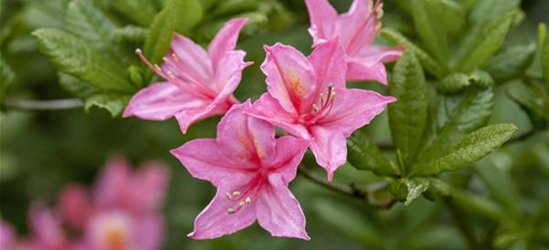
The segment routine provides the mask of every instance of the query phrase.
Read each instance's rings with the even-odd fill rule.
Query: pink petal
[[[269,184],[264,186],[255,204],[257,217],[259,224],[265,229],[270,232],[272,236],[281,237],[290,237],[308,240],[310,239],[305,229],[306,219],[298,201],[287,187],[287,182],[279,175],[273,175],[269,176]]]
[[[15,248],[16,242],[16,237],[15,233],[13,229],[9,224],[4,221],[0,219],[0,249],[8,249],[6,250],[13,249],[17,249]]]
[[[102,171],[96,184],[94,195],[93,197],[96,204],[100,207],[105,208],[116,207],[122,205],[126,199],[125,197],[128,195],[127,189],[130,188],[130,184],[131,172],[129,163],[122,157],[117,157],[110,160]]]
[[[162,249],[162,245],[164,240],[165,230],[165,224],[164,220],[160,214],[149,214],[141,217],[137,217],[132,221],[133,227],[132,233],[134,245],[139,246],[139,250],[155,250]]]
[[[317,125],[326,127],[335,130],[341,131],[345,137],[350,136],[355,130],[360,128],[369,123],[379,114],[385,110],[387,104],[394,102],[396,99],[389,96],[384,96],[372,91],[357,89],[336,89],[336,95],[333,108],[327,116],[318,121]]]
[[[188,236],[194,239],[210,239],[217,238],[224,235],[231,234],[249,226],[256,220],[255,207],[253,202],[240,208],[240,210],[235,213],[231,214],[228,213],[228,209],[234,207],[236,203],[227,198],[226,193],[231,193],[235,190],[241,190],[242,184],[226,178],[218,188],[215,198],[210,203],[197,217],[194,224],[194,230]]]
[[[312,109],[312,105],[317,98],[316,93],[317,88],[316,83],[316,79],[314,70],[307,58],[293,47],[284,45],[278,43],[271,47],[265,47],[265,51],[267,52],[267,56],[264,62],[261,66],[261,69],[267,77],[266,82],[268,86],[268,91],[280,104],[286,111],[292,114],[296,114],[307,113]]]
[[[251,107],[250,100],[245,103],[240,105],[234,105],[221,120],[218,126],[217,133],[217,143],[219,147],[225,154],[234,158],[242,159],[252,164],[260,165],[265,158],[273,154],[276,142],[274,137],[275,133],[273,126],[267,122],[244,114],[244,110]]]
[[[210,58],[215,64],[223,58],[227,52],[234,50],[236,46],[239,34],[241,31],[244,25],[248,22],[248,18],[237,18],[229,21],[222,27],[210,44],[208,48],[208,54]],[[224,65],[219,63],[218,65]]]
[[[143,213],[149,213],[155,211],[159,211],[162,205],[167,189],[169,178],[168,166],[154,161],[143,166],[133,177],[131,186],[133,187],[131,190],[132,194],[131,201],[135,211],[139,211]]]
[[[328,180],[332,182],[334,171],[340,166],[346,163],[347,154],[346,139],[342,132],[335,129],[331,129],[320,126],[313,126],[309,128],[314,139],[312,141],[310,147],[316,159],[316,162],[327,171]]]
[[[192,176],[199,179],[210,181],[214,186],[218,187],[223,180],[229,179],[243,182],[251,177],[249,171],[257,168],[256,166],[249,163],[232,155],[225,155],[218,145],[215,139],[197,139],[191,141],[176,149],[170,151],[172,155],[179,159]]]
[[[151,120],[167,120],[183,110],[207,106],[207,100],[201,99],[198,98],[182,91],[177,87],[170,83],[165,82],[163,83],[156,83],[148,87],[141,90],[133,96],[130,102],[124,112],[123,116],[128,117],[134,115],[142,119]]]
[[[356,55],[355,60],[361,62],[365,64],[372,64],[381,62],[386,63],[394,61],[399,59],[402,55],[405,49],[403,46],[391,47],[387,47],[375,45],[369,45],[371,46],[366,46]]]
[[[61,227],[59,219],[51,210],[45,208],[40,205],[33,205],[30,212],[30,220],[31,228],[33,233],[34,239],[46,248],[47,247],[50,249],[62,249],[66,243],[66,239]]]
[[[201,47],[188,38],[177,34],[174,34],[168,56],[173,57],[173,53],[179,58],[176,60],[171,60],[172,58],[162,65],[164,71],[172,70],[176,75],[178,77],[188,81],[207,86],[208,84],[212,82],[213,74],[213,65],[206,51]]]
[[[341,44],[345,48],[347,55],[353,57],[362,48],[371,44],[376,34],[377,14],[370,11],[370,6],[373,2],[370,0],[355,0],[348,12],[340,16],[336,24]]]
[[[387,75],[385,67],[382,63],[371,64],[353,60],[352,59],[348,61],[346,79],[349,81],[376,81],[381,83],[387,86]]]
[[[265,161],[266,166],[271,169],[276,169],[277,172],[280,173],[281,179],[286,185],[290,182],[295,178],[298,166],[302,159],[310,143],[310,140],[302,139],[298,139],[292,136],[285,136],[277,139],[275,152]]]
[[[272,97],[270,93],[264,93],[252,106],[246,113],[252,116],[266,121],[270,123],[275,126],[277,126],[294,135],[303,138],[310,138],[309,134],[306,127],[300,124],[297,124],[297,118],[292,117],[295,115],[289,113],[281,106],[277,100]]]
[[[314,47],[324,42],[332,37],[334,32],[335,23],[338,16],[336,11],[330,4],[327,0],[306,0],[305,2],[309,13],[311,25],[309,32],[313,38],[313,47]]]
[[[77,185],[73,185],[66,187],[60,196],[59,201],[61,213],[65,221],[74,228],[80,230],[84,228],[92,211],[92,206],[88,192],[83,186]]]
[[[332,84],[336,87],[345,87],[346,64],[345,55],[343,49],[338,43],[337,39],[333,39],[315,48],[311,55],[308,58],[312,65],[317,76],[317,95],[326,91],[328,84]]]

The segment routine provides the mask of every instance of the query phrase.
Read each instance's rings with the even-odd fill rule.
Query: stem
[[[451,199],[444,199],[444,202],[451,214],[456,225],[460,230],[467,241],[469,245],[470,249],[474,250],[477,249],[482,249],[480,242],[478,240],[474,234],[473,228],[464,220],[466,218],[463,214],[461,210],[453,203]]]
[[[348,186],[329,182],[322,177],[316,175],[309,170],[305,167],[301,165],[298,169],[298,172],[308,179],[317,184],[335,192],[349,196],[354,197],[366,198],[366,195],[359,192],[351,186]]]
[[[47,100],[26,100],[20,99],[8,98],[3,102],[7,108],[22,110],[44,111],[51,110],[58,110],[73,109],[83,107],[84,103],[79,99],[75,98],[71,99]]]

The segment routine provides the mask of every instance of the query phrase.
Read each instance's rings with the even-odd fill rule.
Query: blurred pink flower
[[[380,0],[374,5],[372,0],[354,0],[349,12],[339,15],[327,0],[305,0],[310,17],[311,25],[309,31],[313,38],[313,48],[332,39],[337,38],[344,49],[347,57],[347,66],[346,79],[350,81],[368,81],[372,80],[387,84],[387,78],[385,66],[382,64],[396,60],[402,55],[404,48],[402,47],[389,48],[372,44],[375,36],[381,27],[381,18],[383,14],[382,5],[382,0]]]
[[[15,233],[13,229],[8,223],[4,221],[0,218],[0,249],[4,249],[9,250],[15,249],[16,243],[16,237]]]
[[[39,203],[32,205],[30,212],[29,223],[31,234],[29,238],[21,242],[16,249],[29,250],[67,250],[71,249],[71,243],[64,232],[61,223],[61,219],[57,213]]]
[[[261,96],[247,113],[255,117],[269,122],[298,137],[311,140],[310,146],[318,164],[327,170],[328,180],[332,180],[334,171],[346,162],[346,139],[357,129],[367,124],[376,116],[384,110],[387,104],[395,101],[394,97],[386,97],[374,92],[358,89],[345,89],[345,78],[346,66],[343,49],[334,38],[318,46],[308,58],[291,46],[277,44],[271,47],[265,47],[267,54],[266,59],[260,69],[265,73],[268,92]]]
[[[298,165],[302,158],[309,143],[309,141],[288,136],[275,139],[275,129],[268,123],[244,114],[244,110],[248,109],[252,104],[248,101],[243,104],[233,106],[222,119],[217,128],[217,139],[199,139],[191,141],[178,148],[171,151],[173,155],[177,157],[194,177],[211,182],[217,189],[217,194],[211,202],[198,216],[195,221],[194,230],[189,236],[194,239],[210,239],[233,233],[249,226],[257,220],[261,226],[274,236],[283,237],[293,237],[308,240],[309,238],[305,230],[305,218],[299,203],[288,188],[288,184],[295,178]]]
[[[178,34],[174,34],[171,47],[161,67],[150,64],[138,49],[137,54],[160,76],[166,80],[166,82],[155,83],[134,95],[124,113],[124,118],[134,115],[145,120],[165,120],[175,116],[184,134],[189,126],[193,123],[212,116],[224,114],[232,105],[239,102],[234,98],[233,93],[240,82],[243,69],[253,63],[244,62],[245,52],[241,50],[234,50],[241,30],[247,21],[246,17],[231,20],[220,30],[209,46],[207,51],[189,39]]]

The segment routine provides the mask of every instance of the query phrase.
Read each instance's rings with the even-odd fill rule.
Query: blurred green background
[[[333,193],[300,176],[291,184],[291,188],[300,202],[307,217],[307,229],[312,239],[308,242],[290,239],[273,238],[256,225],[230,236],[210,241],[193,241],[185,236],[192,230],[193,220],[214,195],[214,188],[208,183],[194,179],[168,151],[194,138],[215,136],[215,127],[219,118],[208,119],[192,126],[187,135],[182,135],[175,120],[164,122],[153,122],[135,119],[112,118],[108,112],[95,108],[85,113],[83,109],[55,111],[23,111],[3,106],[0,115],[1,157],[0,194],[0,210],[3,218],[13,224],[23,236],[27,231],[27,210],[31,201],[37,199],[54,202],[59,191],[70,182],[92,184],[97,172],[110,157],[119,154],[126,155],[134,164],[155,158],[170,164],[171,183],[164,210],[168,223],[164,249],[465,249],[468,245],[444,204],[421,199],[407,207],[399,203],[389,210],[373,209],[366,201]],[[549,249],[549,134],[544,131],[531,138],[501,149],[469,170],[448,174],[452,184],[469,194],[516,208],[522,219],[517,224],[494,221],[471,210],[463,214],[462,220],[472,225],[471,229],[480,235],[495,234],[496,249]],[[38,52],[35,38],[29,33],[38,28],[49,27],[63,28],[63,18],[69,0],[1,0],[0,33],[3,42],[0,46],[1,54],[16,73],[15,84],[8,94],[9,98],[40,100],[72,98],[70,94],[60,87],[55,69],[45,57]],[[310,50],[311,39],[307,31],[309,25],[308,16],[303,1],[281,0],[232,1],[234,5],[243,2],[255,2],[250,6],[224,12],[216,11],[215,0],[201,0],[209,20],[223,20],[235,15],[251,16],[252,22],[246,28],[238,46],[248,52],[246,60],[256,64],[246,70],[236,96],[241,100],[257,98],[265,89],[264,76],[258,69],[265,56],[262,46],[281,42],[292,45],[308,55]],[[526,45],[535,43],[537,23],[549,21],[549,0],[524,0],[521,5],[525,20],[508,35],[505,45]],[[519,128],[519,134],[529,132],[531,125],[527,115],[507,97],[506,91],[511,88],[520,88],[522,84],[518,79],[498,86],[495,112],[490,123],[503,122],[516,124]],[[412,21],[406,11],[406,1],[386,0],[384,26],[396,28],[409,37],[415,38]],[[335,181],[345,183],[372,183],[380,179],[370,173],[358,171],[349,166],[344,166],[337,172]],[[365,129],[377,141],[391,141],[386,117],[384,113]],[[193,37],[201,43],[207,43],[213,28],[206,23],[203,29],[198,28]],[[96,4],[103,6],[107,13],[122,23],[132,23],[110,8],[107,0],[96,0]],[[341,12],[348,10],[351,0],[332,0],[332,4]],[[352,85],[385,91],[378,83]]]

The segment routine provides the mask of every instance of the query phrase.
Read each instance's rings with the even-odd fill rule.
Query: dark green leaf
[[[515,101],[528,115],[532,123],[536,127],[543,127],[549,120],[549,114],[546,112],[544,99],[542,94],[543,88],[537,84],[533,84],[527,91],[521,91],[514,88],[510,88],[507,92],[511,99]]]
[[[448,37],[445,32],[446,28],[441,21],[441,19],[446,18],[444,11],[443,12],[444,7],[439,0],[412,0],[412,10],[415,26],[418,33],[430,54],[434,56],[439,63],[444,63],[448,62],[449,54]]]
[[[33,35],[37,37],[40,51],[47,56],[57,69],[65,73],[73,75],[86,82],[100,89],[104,90],[126,92],[133,92],[135,89],[126,79],[124,70],[117,65],[108,60],[104,60],[99,54],[93,51],[87,43],[75,36],[63,31],[55,29],[40,29],[33,32]]]
[[[213,16],[223,16],[227,15],[240,13],[245,12],[256,10],[260,3],[256,0],[225,0],[220,3],[215,9],[212,13]]]
[[[546,91],[548,97],[549,95],[549,36],[547,32],[547,28],[545,24],[540,24],[539,27],[539,49],[541,65],[542,73],[546,86]]]
[[[482,88],[488,88],[494,86],[495,82],[491,75],[484,71],[480,70],[475,70],[471,73],[470,77],[470,81],[475,85]]]
[[[462,73],[455,73],[450,75],[449,75],[443,79],[437,87],[437,90],[442,93],[449,94],[458,92],[470,86],[471,85],[470,76],[466,74]]]
[[[84,82],[73,76],[62,73],[58,74],[60,86],[65,90],[71,94],[75,96],[80,98],[85,99],[98,92],[98,89]]]
[[[143,26],[148,26],[153,19],[157,11],[154,1],[148,0],[112,0],[108,2],[119,12],[125,15],[126,17]]]
[[[420,197],[422,193],[428,190],[430,185],[430,181],[425,178],[414,178],[410,179],[406,178],[401,178],[391,184],[390,189],[391,193],[395,196],[396,199],[402,202],[407,206],[411,204],[415,200]]]
[[[6,63],[2,57],[1,53],[0,56],[0,102],[2,102],[6,96],[7,94],[8,89],[10,88],[13,83],[15,76],[14,72],[13,71],[10,66]]]
[[[65,20],[67,30],[73,34],[86,41],[91,46],[96,49],[102,50],[103,49],[109,48],[113,45],[110,42],[110,33],[117,28],[115,24],[95,6],[91,1],[83,0],[74,0],[69,3]]]
[[[458,59],[455,67],[457,71],[465,73],[469,72],[481,65],[495,53],[501,46],[510,28],[515,16],[514,12],[502,16],[494,20],[486,26],[478,26],[469,33],[460,47],[458,53]]]
[[[470,18],[474,25],[481,25],[490,22],[495,19],[499,18],[507,13],[518,9],[520,4],[520,0],[503,0],[505,1],[497,0],[482,0],[477,2],[479,3],[474,7]]]
[[[486,62],[485,67],[486,71],[492,75],[497,84],[516,78],[521,77],[530,65],[531,65],[534,58],[535,46],[530,45],[528,46],[515,46],[504,50],[491,58]]]
[[[413,52],[418,59],[425,68],[431,73],[440,78],[444,77],[448,72],[448,70],[445,65],[440,64],[424,51],[409,40],[397,31],[389,28],[385,28],[380,31],[381,36],[394,43],[405,46],[407,50]]]
[[[396,64],[392,75],[392,79],[389,88],[389,94],[398,100],[394,103],[390,104],[388,108],[391,133],[395,146],[401,153],[405,166],[412,165],[417,151],[421,142],[426,123],[429,102],[428,102],[426,85],[423,71],[419,62],[411,52],[406,52]]]
[[[519,129],[511,124],[498,124],[482,128],[468,135],[450,147],[440,149],[441,151],[437,157],[425,159],[417,163],[413,170],[413,175],[425,176],[434,175],[449,171],[453,171],[465,168],[487,156],[493,152],[509,139]]]
[[[115,41],[119,43],[123,42],[136,43],[144,43],[148,34],[148,30],[147,29],[136,26],[124,26],[126,27],[118,28],[116,29],[111,32],[110,36],[111,40]]]
[[[173,34],[175,30],[176,22],[176,17],[175,0],[171,0],[161,12],[157,14],[150,28],[150,31],[144,45],[144,51],[145,55],[152,64],[160,63],[162,59],[166,54],[170,46]],[[148,77],[152,76],[152,74],[149,70]]]
[[[202,19],[204,12],[201,4],[196,0],[170,0],[167,6],[169,6],[172,1],[175,14],[175,30],[179,33],[185,34],[192,30]]]
[[[398,176],[400,171],[384,157],[374,141],[364,132],[359,130],[354,133],[353,136],[349,138],[347,142],[348,146],[348,160],[351,165],[360,170],[368,170],[382,176]]]
[[[92,107],[96,107],[100,108],[105,109],[110,112],[113,117],[119,116],[123,111],[127,105],[131,97],[130,95],[108,94],[99,94],[89,97],[85,102],[85,110],[89,112]]]
[[[502,164],[496,164],[492,161],[484,161],[474,168],[474,172],[478,175],[483,182],[490,191],[491,195],[505,207],[507,212],[517,217],[520,215],[519,195],[510,175],[509,171],[504,170]],[[507,157],[503,155],[499,157]],[[495,155],[496,157],[500,155]]]

